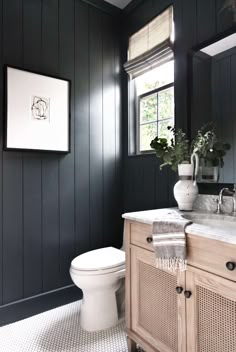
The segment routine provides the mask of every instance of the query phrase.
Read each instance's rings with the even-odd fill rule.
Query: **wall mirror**
[[[190,115],[189,128],[191,137],[195,136],[198,130],[205,124],[211,122],[214,124],[216,133],[222,141],[231,145],[224,158],[224,166],[217,168],[212,172],[208,172],[207,169],[199,177],[199,182],[207,182],[232,183],[236,181],[236,28],[210,41],[206,42],[191,50],[190,57],[189,94],[190,92]]]

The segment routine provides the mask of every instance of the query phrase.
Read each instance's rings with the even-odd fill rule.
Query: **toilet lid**
[[[87,252],[74,258],[71,265],[74,269],[81,271],[102,270],[123,266],[125,263],[125,252],[121,250],[117,249],[113,247],[107,247]]]

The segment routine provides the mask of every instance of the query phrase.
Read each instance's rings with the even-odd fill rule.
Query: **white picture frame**
[[[66,153],[70,153],[70,81],[63,79],[10,66],[6,66],[5,77],[6,81],[5,92],[6,99],[5,134],[5,150],[40,151]]]

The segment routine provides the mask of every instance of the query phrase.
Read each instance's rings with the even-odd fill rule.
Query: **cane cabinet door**
[[[186,300],[187,318],[187,352],[236,352],[236,283],[231,281],[195,268],[188,268],[186,275],[186,290],[191,291],[191,296]]]
[[[136,246],[131,246],[131,292],[132,330],[140,336],[159,352],[186,352],[185,319],[185,298],[183,294],[185,283],[185,272],[177,275],[155,268],[155,257],[154,253]]]

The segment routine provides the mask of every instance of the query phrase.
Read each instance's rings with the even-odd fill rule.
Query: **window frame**
[[[153,154],[154,152],[151,148],[148,150],[141,151],[140,148],[140,127],[141,125],[150,124],[156,122],[158,127],[158,117],[157,115],[157,119],[147,123],[141,124],[140,111],[140,99],[156,94],[158,97],[158,93],[172,87],[173,87],[175,91],[175,83],[174,81],[170,83],[169,83],[157,88],[151,90],[140,95],[137,95],[136,91],[136,87],[134,92],[135,96],[135,105],[136,117],[135,122],[136,126],[135,130],[136,136],[136,145],[135,149],[136,155],[138,155]],[[173,117],[174,119],[175,122],[175,113]],[[163,119],[163,121],[166,120],[170,120],[168,119]],[[157,136],[158,134],[158,129],[157,130]]]

